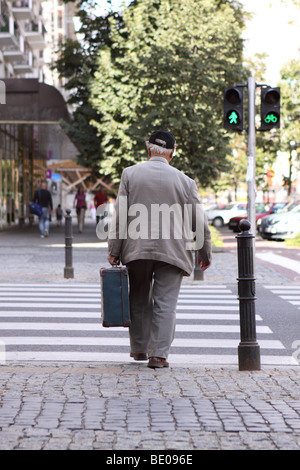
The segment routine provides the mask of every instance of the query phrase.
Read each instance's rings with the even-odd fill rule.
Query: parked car
[[[260,233],[262,238],[270,240],[283,240],[295,237],[300,231],[300,201],[296,201],[287,205],[284,209],[276,214],[273,214],[269,216],[263,217],[261,221]]]
[[[220,227],[224,225],[229,223],[230,218],[236,215],[243,214],[247,208],[247,203],[232,203],[226,205],[221,208],[214,209],[205,211],[207,215],[209,223],[216,227]]]
[[[273,204],[268,212],[264,214],[258,214],[259,217],[257,219],[257,231],[260,232],[261,232],[261,228],[262,220],[263,218],[273,214],[281,213],[288,205],[288,203],[286,202],[282,202],[280,203],[275,203]]]
[[[257,203],[256,206],[256,216],[257,230],[260,225],[259,221],[260,221],[262,217],[275,213],[282,209],[287,203],[270,203],[272,204]],[[241,219],[247,218],[247,213],[243,213],[245,214],[237,216],[231,218],[228,225],[230,229],[234,231],[235,232],[239,232],[239,223]]]

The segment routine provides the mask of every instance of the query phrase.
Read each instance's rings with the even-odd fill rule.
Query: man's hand
[[[209,268],[209,267],[211,264],[211,262],[201,260],[198,256],[197,258],[197,264],[200,265],[200,269],[201,267],[202,271],[204,271]]]
[[[113,256],[114,255],[109,255],[108,258],[109,263],[112,265],[118,265],[120,264],[120,260],[119,257]]]
[[[209,268],[209,267],[211,264],[210,262],[206,262],[201,260],[199,264],[200,264],[200,269],[201,267],[202,271],[204,271]]]

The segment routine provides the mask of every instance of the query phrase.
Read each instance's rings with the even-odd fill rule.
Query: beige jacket
[[[108,250],[111,255],[120,257],[123,264],[139,259],[150,259],[163,261],[181,268],[186,276],[191,274],[194,266],[194,258],[191,246],[195,247],[193,240],[198,237],[197,247],[201,261],[211,261],[211,236],[206,217],[200,202],[195,182],[178,170],[168,164],[167,160],[163,157],[155,156],[147,161],[127,168],[123,171],[119,188],[115,214],[110,230],[108,240]]]

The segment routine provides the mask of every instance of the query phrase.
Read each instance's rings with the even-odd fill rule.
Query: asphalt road
[[[290,354],[297,354],[300,345],[300,305],[294,305],[284,297],[290,297],[296,290],[291,293],[288,288],[292,286],[299,287],[297,294],[293,298],[295,301],[300,300],[300,249],[285,246],[284,242],[264,240],[256,233],[255,243],[256,263],[256,271],[260,271],[263,267],[270,268],[277,274],[282,276],[287,281],[281,286],[272,281],[272,274],[265,283],[256,281],[256,313],[262,316],[266,324],[270,327],[274,334],[284,345]],[[236,234],[226,226],[218,230],[224,244],[224,250],[232,253],[236,251]],[[232,290],[237,293],[237,287],[232,284]],[[272,290],[269,286],[275,287]],[[298,340],[299,345],[295,344]],[[300,354],[296,357],[300,358]]]
[[[95,354],[105,354],[106,359],[115,354],[115,359],[128,358],[127,332],[105,331],[68,331],[66,327],[57,333],[64,323],[94,322],[97,330],[100,320],[100,299],[96,300],[91,308],[84,308],[84,297],[81,298],[81,309],[77,308],[77,318],[71,315],[76,306],[76,300],[70,298],[70,292],[83,292],[84,287],[94,286],[94,293],[100,292],[99,283],[99,269],[107,264],[107,248],[96,239],[94,226],[89,224],[83,234],[78,234],[74,224],[73,259],[75,276],[72,280],[63,278],[64,260],[64,228],[52,226],[49,239],[40,239],[36,227],[8,231],[0,233],[0,261],[3,268],[0,273],[0,282],[2,286],[0,310],[2,314],[1,322],[4,329],[3,337],[24,337],[24,343],[7,346],[7,351],[83,352]],[[183,297],[178,308],[178,331],[172,352],[180,362],[198,361],[201,355],[203,361],[220,361],[225,354],[232,356],[236,355],[236,350],[231,345],[232,340],[236,341],[239,336],[238,326],[237,277],[236,235],[224,226],[220,231],[224,246],[221,251],[214,253],[212,267],[205,272],[204,280],[197,283],[193,282],[193,277],[184,281]],[[265,254],[265,259],[256,258],[257,277],[256,286],[256,312],[261,318],[257,326],[271,329],[268,334],[260,335],[262,341],[273,341],[282,343],[282,348],[267,353],[274,356],[292,356],[298,349],[297,343],[300,339],[299,306],[285,298],[290,293],[284,289],[294,287],[292,294],[300,296],[296,289],[299,284],[299,274],[295,271],[299,257],[299,250],[285,247],[283,243],[261,240],[256,237],[256,255]],[[45,285],[44,297],[37,297],[38,286],[31,297],[21,298],[30,283],[39,286]],[[33,336],[52,337],[50,344],[36,343],[33,348],[28,338]],[[61,301],[66,304],[54,305],[55,293],[64,287],[66,298]],[[23,288],[23,293],[13,291],[5,298],[6,285]],[[52,322],[60,322],[56,330],[44,326]],[[14,315],[15,328],[9,329],[10,315]],[[215,287],[215,295],[203,291],[210,286]],[[54,291],[53,300],[46,300],[47,291]],[[70,339],[64,341],[52,338],[73,336],[72,343]],[[205,314],[205,318],[195,319],[194,314]],[[31,329],[28,328],[28,323],[40,322]],[[197,297],[187,287],[191,283]],[[227,293],[222,297],[222,288],[227,288]],[[96,337],[105,338],[103,345]],[[292,270],[289,265],[290,261],[294,263]],[[82,336],[94,338],[83,340]],[[188,319],[186,314],[191,314],[192,319]],[[76,345],[76,338],[82,337]],[[69,317],[64,316],[67,310]],[[79,360],[83,357],[78,353]],[[235,315],[234,321],[230,316]],[[41,312],[39,318],[37,312]]]

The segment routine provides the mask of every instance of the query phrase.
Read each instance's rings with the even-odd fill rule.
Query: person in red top
[[[75,197],[74,202],[74,207],[76,207],[77,218],[78,222],[78,229],[79,233],[83,233],[84,219],[86,207],[86,199],[82,187],[80,187]]]
[[[95,194],[94,198],[94,202],[95,206],[97,215],[96,216],[96,224],[98,224],[99,220],[103,218],[104,216],[104,207],[102,211],[99,209],[98,211],[97,209],[108,202],[108,197],[106,193],[104,191],[102,187],[100,187],[99,191]]]

